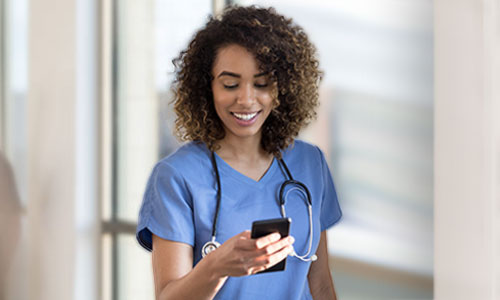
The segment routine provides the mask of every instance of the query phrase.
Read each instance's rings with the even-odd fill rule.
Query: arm
[[[289,237],[281,239],[279,234],[271,234],[258,239],[250,239],[250,231],[244,231],[227,241],[216,250],[210,253],[193,268],[193,250],[191,246],[186,244],[165,240],[153,235],[153,251],[152,255],[156,297],[158,300],[177,299],[197,299],[210,300],[216,295],[229,276],[243,276],[252,274],[268,268],[283,260],[293,249],[291,245],[294,239]]]
[[[187,244],[165,240],[153,235],[153,244],[152,259],[156,298],[164,300],[169,299],[212,299],[225,282],[228,277],[220,277],[214,274],[213,267],[209,260],[203,259],[193,268],[193,250],[191,246]]]
[[[308,275],[308,279],[310,290],[314,300],[335,300],[337,299],[331,275],[329,268],[326,231],[322,231],[319,246],[316,254],[318,258],[316,261],[312,262]]]

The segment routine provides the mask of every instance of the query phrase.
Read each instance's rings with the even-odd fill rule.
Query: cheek
[[[259,97],[261,100],[261,104],[265,106],[267,110],[268,109],[272,109],[273,102],[273,98],[271,93],[269,92],[261,92],[261,93],[259,96]]]
[[[213,100],[216,107],[223,108],[231,104],[231,98],[225,93],[214,93],[213,96]]]
[[[215,89],[214,91],[213,89],[213,96],[214,106],[216,111],[219,116],[220,117],[222,116],[221,115],[225,110],[231,104],[231,100],[230,96],[226,92]]]

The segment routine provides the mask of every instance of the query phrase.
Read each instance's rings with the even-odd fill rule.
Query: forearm
[[[330,281],[330,284],[319,285],[314,287],[312,286],[310,290],[311,290],[311,294],[314,300],[335,300],[337,299],[335,291],[332,283]]]
[[[327,241],[326,231],[323,231],[321,234],[320,242],[317,250],[318,260],[312,263],[308,275],[308,279],[310,290],[314,300],[337,300],[333,281],[329,267]]]
[[[216,295],[227,279],[227,277],[221,277],[215,272],[210,259],[208,255],[207,257],[203,259],[188,273],[184,276],[178,279],[170,281],[159,293],[156,298],[159,300],[182,299],[190,299],[211,300]]]

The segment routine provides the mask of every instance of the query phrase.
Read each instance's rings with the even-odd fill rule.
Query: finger
[[[293,247],[291,246],[287,246],[281,250],[267,257],[269,258],[265,261],[267,262],[265,265],[266,268],[269,268],[275,265],[287,257],[293,251]]]
[[[279,233],[273,233],[257,239],[241,239],[239,242],[238,248],[242,249],[243,250],[253,251],[257,249],[260,249],[274,242],[279,241],[280,237]]]
[[[270,244],[267,246],[257,251],[250,251],[253,253],[252,257],[255,258],[262,256],[270,255],[284,248],[293,244],[295,240],[292,236],[287,236],[289,237],[285,237],[278,241]]]
[[[252,269],[251,274],[255,274],[259,272],[263,271],[267,268],[264,266],[258,266],[260,267],[256,267]]]
[[[293,247],[292,246],[288,246],[271,255],[265,256],[264,258],[257,261],[253,269],[254,272],[258,272],[269,268],[275,265],[287,257],[293,251]]]
[[[250,230],[246,230],[242,232],[238,235],[243,238],[249,239],[251,238],[251,234]]]
[[[250,231],[249,230],[245,230],[236,235],[231,239],[233,239],[237,240],[237,244],[243,242],[243,244],[247,244],[249,240],[251,243],[252,239],[251,241]]]
[[[261,254],[262,255],[269,255],[274,253],[284,248],[293,244],[295,240],[292,236],[288,236],[274,243],[273,243],[262,249]]]
[[[230,240],[226,241],[226,243],[230,242],[234,243],[234,247],[241,250],[247,250],[249,249],[249,245],[253,244],[254,242],[251,238],[251,234],[249,230],[245,230],[234,236]]]
[[[251,235],[250,230],[246,230],[241,232],[234,237],[236,237],[240,239],[247,240],[251,240]]]
[[[260,238],[256,239],[255,241],[255,245],[257,249],[261,249],[267,246],[280,240],[281,237],[279,233],[275,232],[277,233],[272,233]]]

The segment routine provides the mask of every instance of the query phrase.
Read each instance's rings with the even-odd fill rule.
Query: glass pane
[[[117,43],[116,90],[117,134],[116,138],[117,172],[117,217],[135,223],[148,176],[155,162],[178,147],[178,142],[171,136],[172,111],[167,105],[169,98],[168,90],[172,77],[173,68],[171,61],[186,45],[193,32],[203,24],[211,10],[211,0],[177,1],[158,0],[154,1],[126,1],[117,1]]]
[[[117,239],[117,250],[118,256],[116,269],[119,271],[115,280],[118,280],[117,288],[118,292],[118,297],[115,299],[126,300],[133,300],[140,299],[142,300],[155,299],[154,290],[153,274],[152,270],[151,257],[150,253],[138,246],[134,235],[119,235]]]
[[[5,43],[5,58],[3,67],[5,76],[2,80],[4,89],[3,94],[5,120],[1,120],[4,133],[4,152],[12,166],[16,184],[18,188],[20,201],[25,207],[27,188],[26,190],[27,150],[26,128],[27,124],[27,88],[28,34],[28,0],[8,0],[4,2],[5,28],[5,34],[3,43]]]
[[[28,0],[2,0],[0,4],[0,135],[0,228],[4,229],[0,235],[0,299],[28,299],[30,291],[25,282],[32,264],[25,258],[29,258],[31,244],[29,238],[31,232],[26,212],[27,202],[27,141],[26,136],[27,114],[27,98],[28,12]]]

